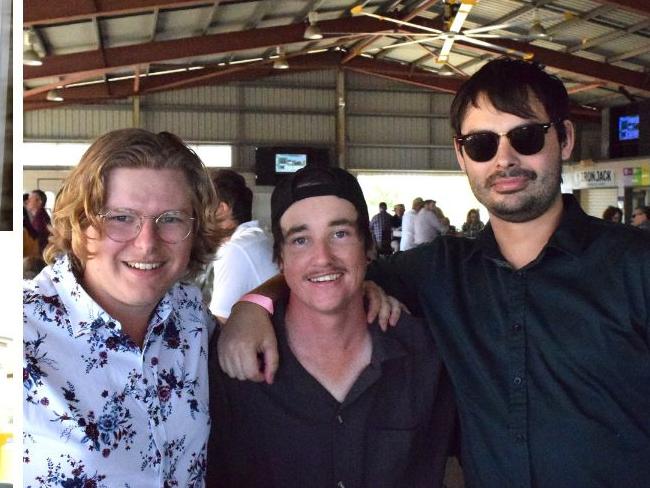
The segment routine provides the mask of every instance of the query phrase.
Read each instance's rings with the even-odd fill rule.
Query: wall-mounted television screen
[[[307,154],[275,154],[275,173],[292,173],[300,169],[305,167],[307,164]]]
[[[262,146],[255,149],[255,162],[256,184],[273,186],[282,178],[304,167],[314,165],[326,167],[330,165],[329,148],[325,147],[293,146]]]
[[[622,115],[618,117],[618,140],[620,141],[639,140],[639,127],[640,117],[637,113],[637,115]]]

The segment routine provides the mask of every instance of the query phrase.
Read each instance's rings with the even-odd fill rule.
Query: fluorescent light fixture
[[[265,58],[252,58],[250,59],[246,59],[231,61],[230,63],[231,65],[242,64],[259,61],[261,61]]]

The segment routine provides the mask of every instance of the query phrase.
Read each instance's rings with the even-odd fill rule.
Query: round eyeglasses
[[[505,133],[498,133],[490,131],[483,131],[470,133],[462,136],[453,137],[459,146],[463,148],[468,156],[475,162],[485,162],[490,160],[496,155],[498,148],[501,136],[507,137],[511,146],[521,155],[533,155],[541,151],[545,144],[545,136],[551,126],[557,122],[550,122],[548,123],[532,123],[516,127]]]
[[[181,211],[167,211],[157,216],[142,215],[135,211],[130,209],[110,209],[97,215],[102,219],[103,225],[103,230],[110,239],[119,242],[127,242],[136,238],[139,234],[144,224],[144,219],[152,219],[156,227],[158,237],[163,241],[170,244],[176,244],[186,239],[192,232],[194,218]]]

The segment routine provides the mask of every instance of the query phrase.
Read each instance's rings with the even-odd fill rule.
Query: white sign
[[[578,170],[574,171],[574,188],[576,189],[602,187],[611,187],[616,186],[616,172],[612,169],[591,169],[587,170]]]

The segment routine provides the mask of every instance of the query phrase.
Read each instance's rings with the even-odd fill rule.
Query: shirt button
[[[343,482],[342,481],[338,481],[337,486],[336,484],[337,488],[345,488],[345,486]]]
[[[336,418],[339,423],[339,424],[343,424],[344,423],[343,419],[341,415],[337,415],[337,417]]]
[[[520,332],[522,328],[522,325],[519,323],[515,323],[512,328],[514,332]]]
[[[518,435],[517,433],[515,437],[516,441],[521,442],[525,441],[526,437],[525,434],[523,434],[519,433]]]
[[[514,376],[513,383],[516,387],[517,386],[521,385],[522,381],[523,381],[521,377],[517,376],[515,378]]]

